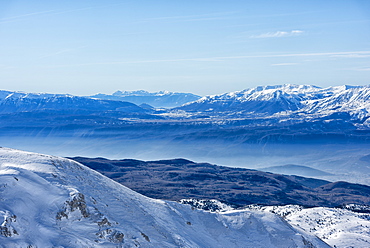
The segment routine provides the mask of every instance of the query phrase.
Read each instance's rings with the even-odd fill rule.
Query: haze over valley
[[[84,97],[68,95],[28,93],[1,91],[1,141],[3,146],[62,156],[106,157],[113,159],[131,158],[145,160],[184,158],[200,162],[209,162],[227,166],[260,169],[279,165],[280,173],[290,174],[289,165],[297,165],[302,170],[293,172],[301,176],[311,176],[302,166],[322,171],[317,177],[330,181],[341,180],[369,184],[369,112],[370,87],[364,86],[342,86],[325,88],[303,85],[282,85],[259,87],[220,95],[206,96],[172,108],[153,108],[143,102],[139,105],[125,101],[100,99],[96,96]],[[180,99],[187,98],[189,94],[168,92],[164,94],[152,93],[150,101],[172,104]],[[134,91],[130,97],[142,100],[143,96]]]

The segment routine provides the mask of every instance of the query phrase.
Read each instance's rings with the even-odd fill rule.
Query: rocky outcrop
[[[15,228],[13,227],[13,223],[15,223],[17,219],[17,216],[7,211],[0,211],[0,214],[4,219],[3,223],[0,226],[0,235],[7,237],[11,237],[17,235],[19,235]]]

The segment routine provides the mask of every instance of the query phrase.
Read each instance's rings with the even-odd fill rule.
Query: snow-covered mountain
[[[214,95],[206,96],[194,102],[186,104],[179,109],[191,111],[215,111],[219,112],[228,111],[237,111],[261,113],[266,113],[271,114],[287,110],[294,111],[304,107],[301,103],[307,93],[318,90],[319,88],[313,86],[297,85],[281,85],[277,86],[262,86],[250,89],[222,94],[220,95]]]
[[[292,113],[304,115],[307,114],[316,114],[327,115],[339,112],[344,112],[361,119],[369,117],[370,107],[370,86],[348,86],[346,85],[334,87],[323,88],[307,85],[295,85],[287,84],[285,85],[269,86],[257,87],[250,89],[239,91],[218,95],[206,96],[194,102],[185,104],[179,108],[186,111],[217,112],[229,112],[262,115],[271,115],[279,113]]]
[[[132,102],[138,105],[147,104],[157,108],[171,108],[179,106],[189,102],[195,101],[202,97],[195,95],[191,93],[183,93],[164,91],[154,92],[152,93],[147,91],[141,90],[136,91],[117,91],[110,95],[104,94],[98,94],[91,96],[93,98],[111,100]]]
[[[252,210],[232,211],[224,213],[212,213],[193,209],[189,206],[167,201],[150,199],[135,192],[80,164],[67,159],[9,149],[0,148],[0,223],[0,247],[190,247],[329,247],[326,243],[297,227],[293,227],[275,214]]]

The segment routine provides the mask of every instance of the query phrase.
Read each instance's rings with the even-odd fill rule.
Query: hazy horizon
[[[32,91],[18,90],[4,89],[0,89],[0,91],[6,91],[23,93],[27,93],[54,94],[68,94],[78,96],[89,96],[97,94],[105,94],[110,95],[118,91],[122,91],[122,92],[126,91],[128,92],[145,91],[149,93],[158,93],[168,91],[168,92],[177,93],[188,93],[200,96],[217,95],[231,92],[240,91],[261,86],[274,86],[285,85],[283,84],[268,84],[264,85],[258,85],[251,87],[239,89],[234,91],[222,92],[214,94],[202,94],[204,95],[197,94],[191,91],[184,92],[182,91],[169,91],[165,89],[159,90],[151,91],[144,89],[137,89],[129,90],[121,89],[117,89],[111,92],[96,92],[92,94],[89,95],[81,93],[82,94],[74,94],[67,92],[40,92]],[[335,87],[346,85],[349,86],[370,86],[370,84],[366,84],[362,85],[358,84],[341,84],[325,86],[310,84],[310,86],[314,86],[322,88]],[[298,84],[290,84],[293,85],[300,85]],[[303,85],[307,85],[309,84],[305,84]]]

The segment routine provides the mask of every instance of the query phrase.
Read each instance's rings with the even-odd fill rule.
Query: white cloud
[[[304,33],[304,31],[300,30],[294,30],[290,31],[282,31],[270,32],[257,35],[253,35],[249,37],[251,38],[272,38],[285,37],[296,36],[300,35]]]

